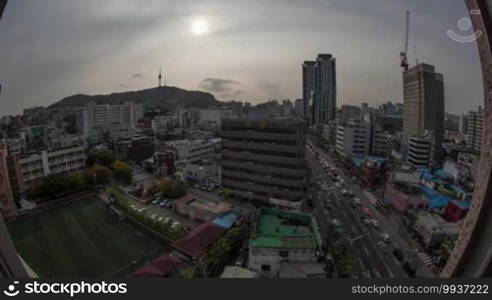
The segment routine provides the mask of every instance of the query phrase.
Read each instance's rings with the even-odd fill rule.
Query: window
[[[289,252],[285,250],[280,250],[279,252],[279,256],[285,258],[289,257]]]

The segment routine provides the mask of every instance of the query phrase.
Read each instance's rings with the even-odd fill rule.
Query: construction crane
[[[403,71],[407,71],[409,66],[407,57],[408,47],[409,36],[410,18],[410,13],[408,10],[406,13],[406,30],[405,41],[404,50],[401,52],[400,53],[401,62],[400,66],[405,70]]]

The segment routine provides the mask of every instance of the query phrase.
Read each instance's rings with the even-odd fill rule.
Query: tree
[[[90,154],[87,159],[87,166],[92,167],[97,164],[104,166],[109,167],[117,160],[116,156],[111,150],[105,149],[101,149],[103,150],[98,150]]]
[[[114,176],[122,180],[128,184],[132,183],[133,175],[133,171],[131,167],[126,163],[122,161],[115,161],[111,166]]]
[[[168,177],[166,177],[160,182],[159,187],[161,192],[164,197],[174,199],[179,198],[185,195],[186,195],[186,191],[184,183],[181,181],[176,179],[172,179]]]
[[[87,183],[96,184],[108,184],[112,175],[112,172],[108,167],[96,164],[94,167],[87,169],[84,175],[85,175],[85,179]]]

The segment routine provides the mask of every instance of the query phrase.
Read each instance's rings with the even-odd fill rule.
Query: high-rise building
[[[435,72],[435,67],[428,64],[420,64],[404,72],[403,76],[404,92],[404,132],[407,137],[418,136],[423,136],[426,130],[433,132],[435,150],[440,150],[444,136],[444,91],[443,78],[442,74]]]
[[[229,119],[222,122],[222,186],[237,198],[257,204],[266,204],[289,209],[299,209],[305,197],[306,181],[306,163],[305,159],[306,127],[306,122],[298,119]]]
[[[315,69],[314,69],[316,62],[314,61],[305,61],[302,66],[303,84],[303,98],[304,116],[311,120],[312,116],[311,108],[312,104],[312,97],[314,89],[315,77]]]
[[[467,131],[465,134],[468,148],[472,150],[480,152],[482,148],[482,142],[484,131],[484,113],[482,107],[479,107],[478,111],[470,111],[467,116]]]
[[[296,99],[295,103],[294,104],[294,111],[296,115],[296,116],[301,117],[299,116],[304,116],[304,103],[303,99]]]
[[[316,60],[316,63],[314,67],[315,73],[315,79],[313,97],[313,124],[328,124],[328,122],[336,118],[337,97],[336,70],[336,59],[330,54],[319,54]]]

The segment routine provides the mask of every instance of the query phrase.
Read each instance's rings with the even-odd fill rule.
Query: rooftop
[[[321,247],[321,239],[315,219],[309,215],[298,213],[282,211],[270,208],[263,208],[259,211],[255,231],[252,236],[251,247],[292,248],[317,248]]]

